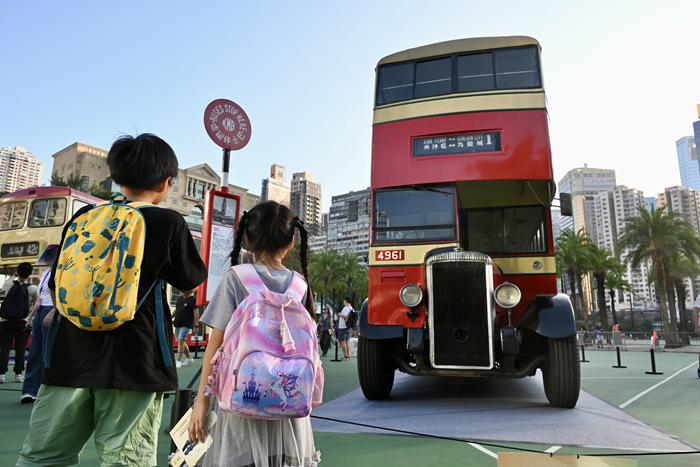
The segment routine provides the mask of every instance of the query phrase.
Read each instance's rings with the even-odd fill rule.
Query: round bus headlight
[[[399,297],[402,304],[408,307],[414,307],[418,305],[422,301],[423,293],[421,288],[414,284],[407,284],[400,290]]]
[[[497,287],[494,292],[494,297],[497,304],[504,308],[513,308],[521,301],[521,291],[516,285],[506,282]]]

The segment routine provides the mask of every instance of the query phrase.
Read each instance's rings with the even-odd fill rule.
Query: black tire
[[[570,337],[557,339],[548,338],[548,354],[545,364],[542,369],[545,394],[551,406],[561,408],[572,408],[576,405],[580,391],[580,363],[574,335]]]
[[[357,365],[360,384],[365,397],[370,400],[382,400],[388,398],[393,386],[395,369],[388,360],[384,348],[386,343],[381,340],[375,340],[364,338],[360,335],[358,343]]]

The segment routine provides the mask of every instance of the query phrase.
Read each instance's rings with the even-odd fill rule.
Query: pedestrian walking
[[[309,416],[277,418],[270,415],[267,420],[255,416],[257,410],[294,410],[294,404],[306,399],[301,390],[309,387],[301,369],[312,363],[316,366],[316,378],[323,375],[315,342],[310,350],[308,338],[298,325],[304,321],[312,330],[314,326],[304,308],[313,316],[314,303],[307,279],[308,234],[302,223],[286,206],[270,201],[256,206],[241,217],[232,257],[233,269],[225,276],[200,320],[212,329],[205,355],[199,389],[189,426],[190,440],[202,442],[206,439],[212,387],[209,382],[220,390],[238,391],[237,396],[225,397],[229,408],[239,400],[247,403],[251,413],[244,417],[215,405],[217,420],[212,429],[213,443],[208,450],[203,463],[205,467],[237,467],[250,466],[285,467],[289,466],[314,467],[320,460],[320,453],[316,450]],[[230,349],[231,344],[224,341],[224,330],[227,336],[240,336],[235,347],[237,355],[246,355],[239,362],[231,382],[231,373],[217,373],[210,379],[213,369],[212,359],[217,355],[216,367],[227,368],[223,343]],[[258,359],[274,363],[279,379],[267,384],[271,371],[263,368],[256,372],[254,366],[243,369],[252,349],[246,347],[252,344],[259,351]],[[282,261],[293,247],[295,230],[299,232],[302,276],[285,268]],[[295,353],[302,354],[311,350],[316,356],[316,362],[304,358],[299,370],[293,373],[284,369],[294,360],[281,359],[268,350],[276,347],[278,354],[284,355],[293,348]],[[281,320],[278,328],[256,318],[233,325],[242,327],[239,334],[226,328],[235,317],[260,312]],[[255,254],[256,262],[252,265],[238,265],[242,243]],[[267,296],[264,305],[248,304],[244,299],[252,294]],[[285,294],[284,303],[279,302],[280,294]],[[297,314],[290,310],[285,313],[284,307],[291,307]],[[315,399],[322,397],[314,391]],[[252,309],[257,306],[269,308]]]
[[[0,310],[0,384],[5,383],[10,351],[13,347],[15,360],[14,364],[15,382],[24,382],[23,374],[25,367],[25,353],[26,345],[30,332],[28,328],[27,319],[31,309],[38,298],[38,288],[30,283],[30,277],[33,271],[33,266],[29,263],[25,262],[18,265],[16,272],[16,277],[7,281],[3,284],[1,292],[4,298]]]
[[[44,344],[48,327],[44,322],[46,317],[53,309],[53,302],[48,284],[51,273],[51,269],[47,268],[40,277],[38,288],[38,298],[27,320],[31,325],[31,334],[32,338],[27,359],[26,376],[21,393],[20,402],[25,404],[35,402],[37,394],[43,378],[44,366]],[[45,258],[48,264],[52,265],[56,258],[56,250],[52,250],[52,254]]]
[[[602,326],[600,322],[599,323],[598,321],[594,327],[594,335],[597,348],[602,349],[604,345],[604,334]]]
[[[195,360],[190,356],[189,347],[186,341],[187,337],[193,330],[197,331],[199,324],[199,311],[196,306],[196,300],[195,295],[186,296],[180,295],[177,300],[175,314],[173,321],[176,331],[176,337],[178,345],[178,351],[176,361],[177,368],[191,364]]]
[[[173,179],[178,176],[178,161],[171,147],[156,135],[142,134],[135,138],[128,136],[121,137],[112,145],[107,158],[112,180],[121,186],[125,196],[116,196],[108,205],[86,206],[77,211],[64,228],[59,256],[49,279],[49,288],[55,292],[60,313],[53,312],[47,338],[44,378],[32,411],[29,429],[16,466],[62,466],[78,464],[84,445],[93,435],[100,465],[155,466],[164,392],[177,389],[178,383],[174,362],[170,309],[166,305],[164,281],[189,295],[208,275],[184,218],[177,212],[156,207],[167,197]]]
[[[330,348],[333,329],[333,324],[331,316],[329,311],[327,307],[323,307],[321,316],[319,319],[318,328],[320,341],[320,345],[322,352],[322,356],[327,356],[327,353]]]
[[[343,307],[339,315],[338,319],[337,338],[342,348],[345,359],[350,359],[350,354],[348,340],[349,336],[348,333],[351,328],[350,324],[353,324],[351,320],[351,316],[354,311],[352,307],[350,298],[346,297],[343,301]]]

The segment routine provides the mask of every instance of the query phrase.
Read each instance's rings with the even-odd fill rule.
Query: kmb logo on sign
[[[231,150],[238,150],[243,148],[250,140],[252,129],[249,118],[243,109],[238,105],[232,101],[225,99],[216,99],[207,106],[204,116],[204,122],[206,130],[211,139],[218,145],[224,149]]]

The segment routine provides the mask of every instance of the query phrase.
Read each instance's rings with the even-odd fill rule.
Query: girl
[[[217,421],[212,430],[213,444],[208,450],[203,465],[209,467],[315,467],[320,461],[320,453],[316,451],[309,417],[271,420],[245,418],[217,409]],[[283,266],[283,260],[293,246],[295,230],[299,230],[301,264],[304,277],[308,283],[307,260],[308,236],[303,224],[286,206],[271,201],[257,205],[241,217],[231,258],[232,265],[238,264],[242,244],[256,256],[255,268],[265,285],[273,292],[283,293],[293,278],[293,272]],[[222,344],[225,329],[239,303],[246,297],[247,293],[234,271],[229,271],[219,286],[206,311],[199,320],[213,329],[205,354],[197,399],[194,405],[189,430],[190,440],[203,442],[207,435],[207,422],[211,399],[205,395],[205,387],[212,372],[211,359]],[[313,297],[309,290],[305,298],[306,307],[313,316]]]

